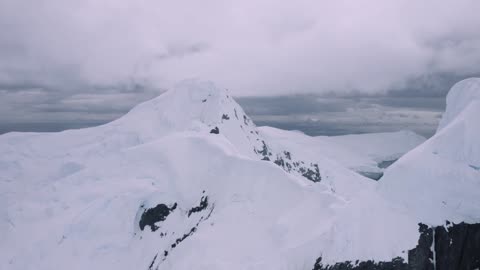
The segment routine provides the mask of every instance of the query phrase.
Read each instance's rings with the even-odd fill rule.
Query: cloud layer
[[[0,5],[0,85],[5,90],[30,86],[55,88],[63,91],[137,83],[158,88],[168,88],[176,81],[190,76],[211,79],[228,88],[236,95],[272,95],[304,92],[349,91],[377,92],[400,86],[412,78],[440,72],[460,75],[477,73],[480,62],[480,2],[472,0],[446,1],[408,1],[404,0],[388,1],[375,0],[363,1],[315,1],[311,0],[285,1],[261,0],[229,1],[211,0],[199,1],[131,0],[77,1],[55,0],[30,1],[2,0]]]
[[[212,80],[238,97],[245,97],[241,102],[259,123],[306,130],[313,134],[333,134],[411,128],[428,135],[434,130],[445,93],[455,81],[480,73],[480,2],[475,0],[440,1],[432,0],[417,1],[397,0],[319,1],[309,0],[287,1],[261,0],[228,1],[220,0],[188,1],[144,0],[0,0],[0,133],[12,130],[52,130],[93,125],[114,119],[138,103],[159,94],[179,80],[194,77]],[[325,96],[331,97],[326,101],[318,101]],[[358,120],[358,115],[369,116]]]

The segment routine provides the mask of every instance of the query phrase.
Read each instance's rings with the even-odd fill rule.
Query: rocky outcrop
[[[142,215],[141,224],[145,223],[144,216],[149,217],[147,225],[151,226],[152,231],[158,231],[156,232],[162,240],[158,242],[161,247],[163,242],[163,248],[158,251],[149,264],[147,269],[151,270],[156,269],[166,260],[168,256],[174,252],[179,245],[191,236],[195,234],[203,222],[209,219],[214,209],[214,203],[209,201],[208,197],[205,190],[202,192],[202,196],[197,206],[193,206],[187,211],[182,211],[184,208],[176,203],[170,208],[163,204],[159,204],[154,208],[149,209],[144,212],[149,214]],[[163,228],[155,222],[165,221],[167,216],[178,207],[177,214],[177,219],[183,220],[183,224],[178,222],[175,227],[167,227]]]
[[[473,269],[480,269],[480,223],[472,224],[461,223],[456,225],[448,224],[445,226],[439,226],[435,228],[435,256],[436,270],[450,270]]]
[[[398,257],[393,259],[389,262],[376,262],[371,260],[365,261],[357,261],[353,262],[349,261],[333,264],[335,265],[323,265],[321,261],[321,256],[315,263],[313,270],[373,270],[410,270],[409,266],[403,259]]]
[[[214,127],[216,128],[211,129],[210,133],[213,134],[219,134],[219,132],[220,132],[218,127]]]
[[[274,163],[282,168],[287,172],[301,175],[311,181],[316,182],[321,182],[321,177],[320,172],[318,164],[314,163],[309,163],[309,164],[305,162],[300,160],[296,161],[292,159],[292,155],[289,151],[284,151],[276,155]]]
[[[320,170],[318,164],[310,162],[310,163],[300,160],[296,160],[292,157],[293,155],[288,151],[281,151],[275,154],[276,157],[273,161],[273,163],[280,167],[285,171],[291,173],[304,177],[311,181],[316,182],[320,182],[322,178],[321,179]],[[262,149],[254,149],[254,152],[261,157],[262,160],[267,161],[271,161],[274,154],[262,139]]]
[[[153,208],[147,209],[144,208],[144,205],[141,206],[144,210],[140,219],[139,224],[140,229],[143,231],[146,226],[150,226],[151,230],[155,231],[159,228],[155,223],[159,222],[164,221],[170,213],[176,209],[177,205],[175,202],[171,207],[166,206],[168,205],[163,204],[159,204]]]
[[[447,221],[445,226],[430,227],[420,223],[419,228],[420,235],[418,243],[416,247],[408,251],[408,262],[399,257],[395,258],[390,261],[384,261],[376,262],[372,260],[351,262],[353,261],[338,262],[332,265],[322,264],[322,257],[319,257],[314,264],[313,270],[471,270],[480,269],[480,223],[474,224],[461,223],[459,224],[454,224]]]

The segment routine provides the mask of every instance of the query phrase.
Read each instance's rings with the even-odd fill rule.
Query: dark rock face
[[[220,128],[216,127],[209,132],[212,134],[219,134],[219,129]]]
[[[190,215],[194,213],[203,211],[204,210],[208,207],[208,196],[202,196],[199,206],[196,206],[192,208],[188,211],[188,217],[190,217]]]
[[[339,262],[332,265],[322,265],[322,256],[317,259],[312,270],[471,270],[480,269],[480,223],[474,224],[469,224],[463,223],[457,224],[453,224],[447,221],[446,226],[429,227],[423,224],[419,223],[419,230],[420,234],[418,243],[416,247],[408,251],[408,263],[401,258],[397,257],[388,262],[362,261],[354,261]]]
[[[228,120],[231,118],[227,115],[229,114],[223,114],[222,116],[222,120]]]
[[[321,179],[318,164],[312,164],[314,163],[310,164],[310,168],[300,167],[299,170],[302,174],[304,177],[314,182],[319,182]]]
[[[373,270],[408,270],[410,269],[403,259],[399,257],[393,259],[389,262],[375,262],[371,260],[359,262],[360,261],[352,262],[348,261],[325,266],[321,262],[321,256],[315,263],[313,270]]]
[[[151,263],[152,264],[150,264],[148,269],[151,270],[152,270],[158,255],[159,254],[156,254],[153,259]]]
[[[243,115],[244,124],[248,126],[250,121],[252,121],[245,115]]]
[[[166,260],[169,255],[184,241],[189,237],[193,235],[197,231],[199,227],[205,220],[209,219],[214,209],[214,203],[210,204],[209,205],[208,196],[206,195],[203,195],[198,206],[193,207],[188,211],[187,215],[187,219],[198,219],[194,226],[177,238],[169,246],[166,250],[163,250],[163,254],[160,259],[155,269],[158,269],[159,265]],[[154,266],[157,256],[155,256],[151,264],[149,270]],[[198,213],[198,215],[190,216],[194,213]],[[205,190],[201,193],[205,194]]]
[[[318,165],[319,164],[311,163],[308,165],[303,161],[293,161],[292,158],[291,153],[287,151],[282,152],[284,153],[278,154],[274,162],[277,165],[283,168],[285,171],[290,172],[294,171],[300,173],[304,177],[314,182],[318,182],[321,181],[321,177]]]
[[[159,227],[154,224],[161,221],[165,221],[165,220],[170,213],[176,209],[177,205],[175,202],[172,207],[168,207],[167,205],[163,204],[159,204],[153,208],[147,209],[144,210],[140,219],[139,226],[142,231],[144,230],[145,226],[150,226],[151,230],[156,231]],[[141,207],[144,208],[143,204]]]
[[[433,259],[433,253],[431,247],[433,243],[434,236],[433,235],[433,229],[428,227],[429,226],[419,223],[419,230],[420,234],[417,246],[413,249],[408,251],[408,263],[411,269],[434,270]]]
[[[314,182],[320,182],[321,178],[319,169],[318,164],[311,163],[308,165],[303,161],[294,161],[291,153],[287,151],[284,151],[276,155],[276,159],[272,162],[277,165],[287,172],[296,172],[300,174],[304,177]],[[262,141],[264,147],[260,150],[255,149],[254,151],[259,155],[263,156],[262,160],[271,161],[272,153],[269,149],[264,141]]]
[[[271,151],[270,151],[265,142],[265,141],[262,140],[262,149],[260,150],[254,149],[254,150],[257,154],[262,155],[265,159],[265,157],[267,158],[272,155]],[[268,160],[270,160],[269,158]]]
[[[284,151],[277,154],[274,160],[273,160],[273,154],[267,145],[265,141],[262,140],[262,149],[254,149],[255,153],[261,156],[261,160],[268,161],[274,161],[272,162],[277,165],[287,172],[296,172],[300,174],[304,177],[314,182],[318,182],[321,181],[321,177],[319,168],[318,164],[310,163],[309,165],[302,161],[295,161],[289,151]]]
[[[451,270],[474,269],[480,269],[480,223],[472,224],[461,223],[452,226],[448,223],[446,228],[443,226],[439,226],[435,228],[435,244],[436,270]]]

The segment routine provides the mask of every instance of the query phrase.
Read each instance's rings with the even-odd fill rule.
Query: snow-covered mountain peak
[[[480,113],[480,78],[471,78],[460,82],[454,85],[447,96],[447,108],[436,134],[424,143],[408,153],[387,170],[381,184],[388,197],[401,202],[422,218],[432,224],[439,224],[445,220],[475,222],[480,221],[480,205],[478,201],[478,195],[480,191],[480,134],[480,123],[477,118]]]
[[[480,102],[480,78],[468,78],[457,83],[452,87],[447,96],[446,101],[446,110],[442,117],[442,118],[438,127],[437,132],[441,130],[453,121],[463,110],[467,108],[470,103],[475,102]]]
[[[207,135],[224,137],[239,154],[252,159],[269,161],[281,167],[286,171],[306,178],[312,181],[317,182],[321,180],[320,166],[311,160],[300,160],[295,154],[278,147],[272,147],[269,143],[259,132],[255,124],[236,101],[229,95],[228,90],[217,88],[214,83],[208,81],[192,80],[184,80],[168,91],[156,98],[139,105],[133,109],[126,115],[118,120],[118,125],[134,132],[139,132],[143,142],[157,139],[165,135],[180,132],[193,132]]]
[[[167,91],[156,98],[143,103],[135,107],[125,116],[120,119],[129,123],[136,121],[141,121],[151,125],[161,120],[162,124],[160,128],[164,130],[177,131],[196,130],[200,129],[201,124],[208,126],[213,126],[224,122],[234,117],[240,122],[240,118],[246,117],[242,109],[229,95],[227,91],[216,87],[212,82],[195,80],[186,80],[175,85],[172,89]]]
[[[208,81],[192,80],[183,81],[177,84],[170,90],[151,100],[145,102],[137,106],[124,116],[108,125],[136,133],[142,142],[154,140],[169,134],[181,132],[195,132],[225,136],[236,148],[242,154],[250,157],[257,156],[253,148],[262,149],[263,144],[257,133],[256,128],[252,121],[245,113],[239,104],[229,95],[228,90],[216,87],[214,83]]]

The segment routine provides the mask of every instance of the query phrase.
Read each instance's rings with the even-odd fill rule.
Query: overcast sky
[[[229,89],[258,123],[304,130],[311,134],[336,134],[392,130],[409,128],[428,136],[433,132],[444,105],[444,94],[455,81],[480,74],[480,1],[472,0],[441,1],[435,0],[409,1],[405,0],[305,1],[244,0],[240,1],[211,0],[195,1],[133,0],[0,0],[0,132],[15,130],[57,130],[99,124],[119,116],[137,103],[157,95],[177,81],[193,77],[212,80],[222,87]]]

